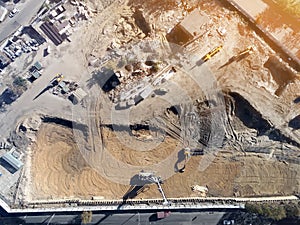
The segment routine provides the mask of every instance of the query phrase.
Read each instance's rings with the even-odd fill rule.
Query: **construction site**
[[[33,100],[38,103],[47,101],[47,107],[39,106],[17,118],[16,128],[11,132],[7,142],[14,147],[22,164],[14,168],[19,178],[1,196],[13,205],[34,206],[50,201],[77,199],[94,201],[140,199],[163,199],[162,205],[172,204],[167,198],[206,197],[251,197],[300,195],[300,95],[299,91],[300,77],[296,61],[286,60],[287,55],[257,31],[249,21],[227,1],[214,0],[190,1],[123,0],[117,1],[72,1],[65,3],[65,8],[77,4],[84,8],[88,20],[80,23],[72,32],[72,41],[63,43],[53,48],[44,63],[44,73],[54,79],[49,82],[36,80],[46,84],[47,90]],[[64,94],[54,94],[64,89],[66,85],[72,85]],[[61,79],[66,81],[63,85]]]

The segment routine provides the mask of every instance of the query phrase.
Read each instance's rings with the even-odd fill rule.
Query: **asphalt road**
[[[38,11],[43,4],[45,0],[27,0],[26,2],[21,5],[16,7],[21,10],[20,11],[19,13],[15,14],[15,16],[11,18],[7,17],[0,25],[0,43],[7,38],[12,34],[21,26],[25,26],[29,25],[30,21],[33,17]]]
[[[223,224],[223,216],[227,213],[223,212],[218,212],[212,211],[210,212],[172,212],[170,216],[166,218],[158,220],[156,217],[156,213],[140,213],[104,214],[93,214],[93,218],[90,224],[117,225],[152,225],[156,224],[173,225],[191,225],[195,224],[200,225],[212,225]],[[0,218],[0,224],[80,224],[81,220],[80,215],[57,215],[53,214],[51,215],[27,216],[23,216],[11,218]]]

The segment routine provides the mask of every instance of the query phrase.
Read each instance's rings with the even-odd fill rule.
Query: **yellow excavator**
[[[219,52],[224,47],[221,45],[215,48],[209,52],[204,56],[200,59],[204,62],[205,62],[212,58],[212,56],[213,56]]]
[[[254,51],[255,50],[253,46],[248,46],[246,49],[240,52],[239,52],[237,56],[240,56],[248,54],[252,54]]]
[[[51,83],[52,83],[56,81],[56,82],[60,82],[63,78],[64,76],[60,73],[58,74],[52,79]]]
[[[64,77],[61,73],[60,73],[56,75],[50,82],[48,86],[51,87],[52,87],[58,84]]]

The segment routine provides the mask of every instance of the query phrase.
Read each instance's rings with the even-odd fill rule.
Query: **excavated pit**
[[[271,56],[264,65],[267,69],[268,68],[273,78],[278,85],[279,86],[275,93],[278,96],[280,96],[284,90],[285,90],[287,85],[295,80],[296,76],[292,70],[282,64],[278,58],[274,56]]]
[[[83,124],[78,123],[74,121],[69,120],[57,117],[55,117],[45,116],[41,118],[43,123],[47,123],[60,125],[67,128],[75,129],[80,131],[86,136],[88,136],[88,126]]]
[[[272,128],[272,125],[267,120],[263,118],[262,114],[255,109],[244,97],[239,94],[235,92],[230,92],[229,95],[233,98],[234,102],[234,111],[235,115],[239,118],[246,127],[257,130],[258,134],[258,136],[263,135]]]
[[[249,101],[239,94],[235,92],[230,92],[229,95],[233,98],[234,102],[234,113],[245,126],[251,129],[255,129],[257,132],[257,136],[261,136],[264,135],[268,136],[270,140],[282,142],[287,143],[293,145],[300,148],[300,144],[296,141],[288,137],[282,133],[279,129],[275,128],[274,127],[269,121],[264,118],[262,114],[253,107],[249,102]]]

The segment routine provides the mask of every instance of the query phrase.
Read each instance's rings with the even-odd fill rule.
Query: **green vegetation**
[[[87,212],[89,211],[84,211],[81,215],[81,220],[83,224],[86,224],[91,222],[92,220],[92,212],[91,211]]]
[[[27,80],[19,76],[15,78],[12,85],[8,85],[8,86],[18,98],[20,96],[27,90]]]
[[[276,4],[282,8],[283,8],[284,11],[290,14],[298,19],[300,19],[300,0],[273,0]]]
[[[299,217],[300,215],[300,205],[296,203],[291,202],[286,204],[266,203],[262,203],[264,204],[258,203],[247,203],[245,207],[246,207],[246,210],[252,213],[255,213],[266,217],[277,221],[280,220],[287,218],[292,218]]]
[[[26,91],[27,87],[27,80],[19,76],[15,78],[13,82],[14,87],[15,86],[18,86],[24,88]]]

